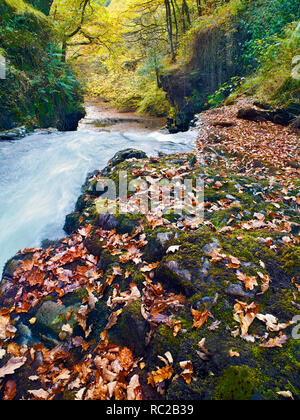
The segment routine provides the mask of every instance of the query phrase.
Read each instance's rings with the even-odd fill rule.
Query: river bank
[[[157,127],[157,131],[150,130],[142,117],[138,123],[127,121],[134,119],[134,115],[121,115],[110,109],[103,112],[101,107],[90,113],[90,109],[87,105],[87,125],[83,119],[80,131],[74,132],[61,132],[52,129],[40,130],[27,134],[18,140],[0,140],[0,228],[1,232],[0,241],[0,270],[1,274],[6,261],[21,249],[40,245],[44,239],[55,240],[64,236],[63,228],[66,215],[73,210],[83,184],[88,173],[104,167],[109,159],[120,150],[132,147],[140,149],[150,155],[157,156],[159,152],[165,153],[180,152],[191,150],[196,139],[196,132],[191,131],[186,134],[169,135],[159,130],[162,126],[159,120],[154,120],[153,125]],[[90,122],[95,117],[104,119],[108,117],[112,118],[121,117],[127,122],[117,124],[110,128],[101,128],[93,126]]]
[[[164,128],[166,124],[166,118],[162,118],[146,116],[142,116],[132,112],[119,111],[110,106],[108,103],[100,100],[85,100],[86,117],[79,122],[79,131],[91,130],[101,132],[101,131],[112,132],[119,132],[123,133],[126,132],[147,133],[159,130]]]
[[[6,391],[8,379],[16,384],[16,398],[37,399],[156,399],[180,400],[264,399],[299,398],[299,379],[295,367],[299,366],[299,346],[297,321],[299,312],[299,181],[296,169],[284,160],[293,149],[296,138],[292,133],[281,160],[273,166],[257,162],[256,144],[251,144],[248,155],[238,164],[237,150],[246,141],[248,122],[239,126],[234,140],[235,114],[231,115],[230,126],[228,108],[214,111],[214,121],[209,121],[209,114],[200,115],[198,130],[209,135],[198,137],[197,149],[158,157],[147,157],[142,151],[130,150],[116,154],[107,167],[91,174],[84,185],[73,213],[67,219],[68,236],[42,248],[23,250],[6,266],[0,293],[2,328],[3,343],[0,373]],[[103,182],[114,183],[119,193],[119,174],[127,172],[127,183],[140,182],[125,195],[108,202],[100,188]],[[257,133],[267,129],[270,145],[282,134],[282,127],[272,123],[256,125]],[[201,185],[194,184],[193,195],[187,189],[186,179],[203,181],[204,197],[202,202]],[[181,186],[181,193],[176,195],[168,192],[168,181]],[[143,197],[154,197],[155,205],[149,208]],[[230,137],[232,152],[226,148],[225,135]],[[228,130],[219,141],[215,130]],[[182,199],[185,194],[186,200],[182,208]]]

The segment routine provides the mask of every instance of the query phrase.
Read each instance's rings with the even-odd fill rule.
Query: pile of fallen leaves
[[[230,156],[230,168],[239,171],[243,170],[246,173],[254,173],[269,172],[269,167],[281,169],[281,176],[287,179],[298,178],[300,174],[299,161],[299,136],[289,127],[285,127],[268,121],[264,122],[257,122],[237,118],[238,112],[241,107],[247,107],[250,105],[247,100],[241,100],[237,104],[208,111],[202,114],[199,126],[200,132],[196,147],[201,151],[210,146],[214,148],[224,149]],[[256,107],[251,104],[252,108]]]
[[[26,398],[49,400],[62,397],[66,391],[74,392],[76,399],[141,399],[141,390],[138,376],[131,373],[137,365],[129,348],[108,343],[107,332],[117,321],[122,309],[111,313],[106,326],[100,336],[100,342],[95,346],[94,340],[87,342],[80,336],[72,336],[73,330],[68,322],[72,314],[73,309],[67,314],[61,333],[62,339],[69,338],[66,343],[61,344],[50,350],[42,344],[31,346],[19,345],[14,341],[17,331],[13,323],[19,315],[29,312],[48,297],[60,304],[63,297],[79,289],[86,289],[88,297],[83,298],[80,308],[75,314],[75,320],[82,329],[87,340],[94,325],[87,326],[88,315],[95,307],[98,300],[102,298],[107,287],[111,285],[116,277],[122,275],[123,271],[119,266],[115,266],[111,275],[104,276],[96,257],[88,253],[83,241],[90,235],[91,228],[89,224],[70,237],[65,239],[55,248],[50,247],[46,250],[40,249],[26,249],[19,254],[32,255],[31,259],[20,260],[19,267],[15,270],[12,281],[7,285],[6,292],[14,297],[14,304],[9,308],[2,309],[0,313],[0,359],[6,358],[8,360],[0,370],[0,391],[3,386],[2,379],[16,372],[25,365],[28,370],[35,372],[28,377],[33,384],[32,389],[26,390]],[[142,230],[138,228],[133,235],[117,235],[115,231],[105,231],[99,230],[95,233],[102,238],[104,245],[112,255],[119,255],[120,263],[133,262],[140,265],[142,253],[140,249],[146,244],[145,235],[139,235]],[[135,284],[130,282],[128,292],[122,292],[115,286],[107,304],[113,310],[117,304],[124,307],[142,296]],[[17,381],[10,380],[5,383],[3,399],[13,399],[17,391]],[[77,363],[75,355],[79,349],[80,355]],[[37,319],[31,318],[29,322],[33,325]],[[76,261],[75,269],[68,266]],[[144,264],[144,271],[152,269]],[[124,273],[125,278],[129,278],[129,273]]]
[[[138,180],[145,179],[126,200],[117,199],[117,204],[130,213],[143,210],[144,224],[138,224],[132,234],[123,234],[86,224],[73,234],[47,249],[37,248],[20,251],[20,260],[11,280],[5,283],[6,304],[0,311],[0,391],[4,401],[16,398],[49,400],[73,398],[79,400],[142,400],[142,390],[138,369],[143,370],[146,366],[143,360],[134,356],[128,346],[120,346],[109,342],[108,331],[116,325],[125,308],[135,302],[140,302],[141,317],[150,325],[144,339],[147,346],[161,325],[169,327],[174,337],[183,333],[182,323],[176,316],[188,305],[186,296],[169,292],[161,282],[155,281],[155,271],[161,262],[145,262],[143,248],[149,243],[146,232],[160,228],[174,232],[192,232],[205,225],[214,233],[227,236],[234,235],[239,242],[247,232],[275,232],[281,235],[280,240],[283,246],[299,246],[299,239],[294,232],[298,225],[290,215],[299,212],[300,198],[295,192],[296,181],[299,171],[292,163],[296,158],[298,138],[286,128],[279,127],[274,124],[244,121],[236,118],[237,106],[206,112],[201,122],[195,162],[191,166],[186,155],[179,156],[183,164],[176,167],[169,163],[162,168],[158,159],[145,160],[143,165],[131,170]],[[282,332],[295,322],[282,322],[273,315],[260,313],[259,303],[252,301],[235,300],[232,306],[233,328],[227,328],[229,335],[241,338],[249,343],[258,342],[262,348],[282,348],[289,338]],[[64,318],[59,337],[61,342],[53,347],[41,335],[41,341],[35,345],[17,344],[17,322],[26,315],[30,324],[35,324],[36,318],[29,314],[48,299],[62,306],[63,298],[78,290],[86,291],[77,309],[72,308]],[[205,253],[210,264],[224,264],[224,270],[236,270],[235,275],[245,293],[254,291],[253,296],[263,295],[269,291],[273,280],[265,272],[265,263],[259,260],[260,267],[250,275],[245,273],[240,259],[223,251],[218,245]],[[169,350],[163,356],[155,355],[163,365],[148,371],[148,384],[163,396],[167,384],[182,378],[188,386],[195,377],[193,360],[174,360]],[[226,189],[230,172],[250,174],[265,182],[263,190],[258,192],[255,180],[239,185],[237,193],[251,198],[255,205],[258,199],[271,206],[271,210],[246,214],[246,209],[240,206],[237,214],[233,212],[238,202]],[[201,310],[187,306],[192,320],[191,329],[217,331],[222,323],[214,317],[214,308],[220,296],[216,293],[213,303]],[[200,201],[201,187],[196,186],[187,194],[183,180],[201,169],[205,190],[211,189],[216,197],[223,193],[222,198]],[[90,322],[89,316],[103,297],[107,296],[106,304],[108,316],[106,325],[96,338],[94,332],[99,327]],[[97,237],[102,248],[112,256],[114,262],[104,273],[101,258],[88,251],[87,240]],[[204,208],[208,216],[232,209],[232,214],[222,227],[215,225],[207,218],[198,215]],[[184,214],[172,223],[165,215],[168,210],[183,211],[182,198],[191,212],[188,218]],[[196,354],[204,363],[210,359],[212,353],[205,347],[205,337],[198,342]],[[277,247],[273,237],[257,237],[257,242],[275,251]],[[252,335],[248,332],[254,321],[266,326],[262,335]],[[131,281],[132,273],[129,268],[144,275],[142,287]],[[164,179],[173,181],[178,188],[176,194],[163,184]],[[182,245],[172,245],[165,251],[166,255],[178,252]],[[209,169],[215,165],[218,169],[217,180],[212,178]],[[235,349],[229,349],[230,358],[238,358],[241,354]],[[147,203],[149,199],[155,204],[151,210],[140,206]],[[80,336],[71,322],[71,317],[81,329]],[[294,290],[292,305],[299,309]],[[291,281],[299,293],[299,285],[294,277]],[[32,385],[24,387],[24,374]],[[278,168],[275,174],[270,174],[270,166]],[[120,285],[120,278],[127,285],[124,291]],[[226,152],[218,156],[217,148]],[[212,156],[219,157],[214,163]]]
[[[132,352],[128,348],[109,344],[106,333],[104,331],[98,344],[93,350],[89,351],[91,343],[87,343],[80,337],[75,337],[67,344],[61,344],[51,349],[46,348],[42,343],[29,347],[25,345],[19,346],[15,343],[10,344],[5,351],[11,356],[0,370],[0,381],[8,375],[16,374],[25,365],[29,374],[28,379],[32,384],[25,391],[25,399],[46,400],[52,400],[58,398],[66,397],[68,392],[73,393],[75,400],[107,400],[111,399],[122,400],[142,400],[141,388],[138,375],[130,375],[137,363],[133,358]],[[3,395],[3,400],[12,400],[17,393],[18,381],[10,379],[5,384]],[[74,349],[79,349],[86,354],[77,361],[74,356]]]

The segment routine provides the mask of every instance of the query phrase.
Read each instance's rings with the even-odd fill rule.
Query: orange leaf
[[[198,311],[191,308],[191,310],[193,317],[193,327],[200,329],[207,321],[208,317],[212,317],[212,314],[207,310],[206,310],[203,312]]]

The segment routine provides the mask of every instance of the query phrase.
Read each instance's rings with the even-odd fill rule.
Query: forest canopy
[[[239,78],[252,75],[270,59],[270,50],[274,56],[282,43],[290,37],[299,19],[299,2],[295,0],[152,0],[145,1],[135,0],[114,0],[110,1],[88,0],[54,0],[51,9],[51,16],[58,26],[62,42],[63,55],[74,64],[89,96],[100,96],[108,100],[118,108],[129,108],[139,112],[160,115],[172,112],[165,92],[161,89],[160,76],[184,67],[189,72],[189,64],[194,58],[198,38],[200,33],[222,27],[228,32],[241,32],[240,47],[235,58],[237,66],[234,76],[238,76],[238,82],[231,87],[229,78],[225,81],[231,88],[222,86],[227,95],[243,82]],[[291,99],[288,95],[279,93],[273,101],[276,105],[286,105]],[[272,87],[271,91],[265,90],[263,99],[271,101]],[[295,55],[298,47],[297,41],[290,52]],[[291,74],[285,74],[281,83],[285,84]],[[197,97],[197,88],[193,95]]]

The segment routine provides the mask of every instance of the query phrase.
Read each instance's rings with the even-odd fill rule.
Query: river
[[[192,130],[186,133],[171,134],[165,134],[159,130],[153,131],[153,125],[144,120],[136,123],[125,117],[123,122],[118,121],[111,116],[111,124],[92,124],[95,116],[95,107],[89,104],[87,118],[81,123],[78,132],[56,132],[48,134],[35,133],[17,141],[0,141],[0,279],[5,262],[23,248],[40,246],[42,240],[47,239],[54,240],[65,236],[63,229],[65,216],[73,210],[83,184],[88,173],[106,166],[107,162],[117,151],[128,148],[134,148],[145,151],[149,155],[155,156],[159,152],[168,153],[185,152],[191,150],[196,137],[196,131]],[[97,117],[101,116],[102,109],[99,109]],[[159,124],[152,119],[153,124]]]

